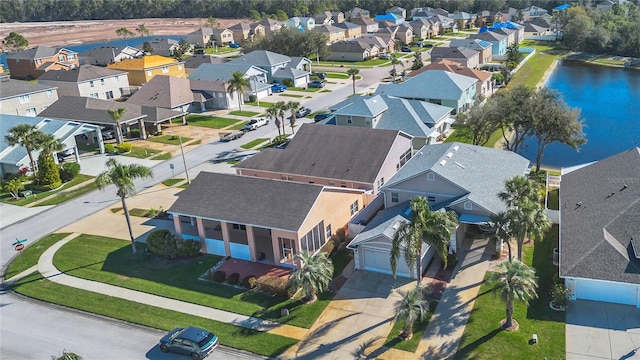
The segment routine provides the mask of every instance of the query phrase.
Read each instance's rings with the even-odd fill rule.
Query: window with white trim
[[[101,85],[105,85],[105,79],[100,79]]]
[[[380,189],[384,184],[384,177],[381,177],[378,181],[378,189]]]
[[[331,237],[332,235],[332,231],[330,223],[326,228],[326,234],[325,234],[327,239]]]
[[[435,181],[435,174],[433,173],[427,173],[427,176],[426,177],[428,181]]]
[[[35,117],[37,115],[36,110],[35,108],[30,108],[25,110],[25,115],[29,117]]]
[[[467,210],[472,210],[473,208],[472,203],[468,201],[464,203],[464,209]]]
[[[95,99],[99,98],[98,93],[91,93],[90,96],[92,98],[97,98]]]
[[[410,147],[408,150],[403,153],[400,157],[400,161],[398,169],[403,166],[410,160],[412,156],[412,151]]]
[[[347,115],[347,123],[350,124],[352,123],[352,117],[351,115]]]
[[[246,225],[238,224],[234,224],[236,223],[232,224],[232,228],[235,230],[241,230],[246,231]]]
[[[94,81],[90,81],[90,87],[93,87],[91,88],[95,87]]]
[[[106,99],[112,99],[114,98],[113,91],[108,91],[104,93],[106,94],[105,95]]]
[[[358,211],[358,201],[356,200],[355,202],[350,205],[350,213],[352,216],[356,214]]]
[[[47,97],[50,98],[53,96],[53,90],[49,89],[48,91],[47,89]]]
[[[162,73],[168,73],[169,71],[169,67],[167,66],[162,66]]]
[[[19,96],[19,100],[20,104],[30,103],[30,95],[26,94],[27,95],[21,95]]]
[[[60,62],[64,62],[65,60],[64,55],[59,55],[58,59],[59,59]]]
[[[398,203],[399,201],[399,193],[397,192],[391,192],[391,202],[394,203]]]
[[[73,60],[75,59],[75,55],[70,53],[70,54],[67,55],[67,59],[69,60]]]

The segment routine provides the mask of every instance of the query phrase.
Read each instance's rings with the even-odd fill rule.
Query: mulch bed
[[[450,263],[446,269],[440,267],[435,276],[429,284],[431,290],[426,297],[426,300],[431,301],[436,300],[440,300],[444,291],[449,283],[451,279],[455,265]]]
[[[329,290],[333,292],[335,292],[339,291],[342,286],[346,283],[347,279],[343,275],[339,275],[339,276],[332,280],[330,284],[329,285]]]

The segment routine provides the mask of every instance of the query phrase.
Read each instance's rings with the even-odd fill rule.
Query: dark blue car
[[[165,335],[160,341],[160,348],[163,353],[172,352],[179,353],[191,356],[193,360],[201,360],[210,354],[219,344],[219,340],[217,336],[210,332],[196,327],[190,327],[186,328],[178,328],[174,329]]]
[[[278,93],[284,92],[287,88],[287,86],[280,83],[274,83],[271,88],[272,88],[272,91]]]
[[[240,44],[234,42],[230,42],[232,43],[229,43],[229,47],[232,48],[240,48]]]

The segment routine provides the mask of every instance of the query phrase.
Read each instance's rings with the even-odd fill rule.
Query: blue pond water
[[[545,85],[559,91],[569,106],[581,109],[581,116],[585,124],[584,129],[588,142],[577,152],[564,144],[554,143],[547,146],[542,161],[543,165],[555,167],[566,167],[603,159],[610,156],[629,149],[640,142],[640,71],[565,61],[555,69]],[[521,154],[535,163],[537,145],[534,139],[528,139],[525,143],[529,148]]]
[[[65,48],[81,53],[97,47],[104,46],[123,46],[127,45],[139,48],[141,49],[143,42],[141,38],[134,38],[127,41],[123,40],[114,40],[98,42],[86,43],[75,45],[62,46]],[[177,40],[181,38],[177,36],[168,36],[153,36],[145,37],[145,41],[149,41],[153,39],[162,39],[169,38]],[[0,63],[4,65],[7,69],[6,53],[0,53]]]

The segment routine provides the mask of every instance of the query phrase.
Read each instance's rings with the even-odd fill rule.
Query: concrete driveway
[[[575,359],[594,360],[609,359],[613,360],[640,359],[640,310],[633,306],[583,300],[578,300],[571,303],[566,313],[566,356],[568,360]]]
[[[278,359],[352,359],[363,351],[372,358],[380,357],[381,353],[389,350],[381,347],[390,331],[396,302],[400,299],[400,295],[392,290],[396,287],[414,287],[416,281],[400,277],[395,279],[390,275],[381,274],[367,271],[356,270],[349,275],[348,279],[309,331],[308,337],[282,354]],[[371,352],[380,352],[373,356]]]

